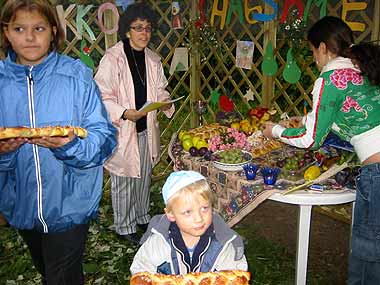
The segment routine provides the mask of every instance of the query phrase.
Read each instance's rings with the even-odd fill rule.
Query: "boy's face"
[[[210,202],[206,200],[201,196],[197,194],[198,195],[192,195],[185,197],[177,198],[173,203],[172,211],[166,213],[167,217],[171,222],[175,222],[180,230],[186,245],[192,244],[192,241],[198,241],[200,236],[204,234],[207,229],[208,229],[212,222],[212,208]]]

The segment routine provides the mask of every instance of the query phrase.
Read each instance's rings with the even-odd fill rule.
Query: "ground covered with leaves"
[[[244,237],[246,245],[246,255],[253,278],[251,284],[294,284],[296,231],[297,208],[269,201],[262,204],[234,228]],[[99,220],[91,224],[84,261],[84,268],[86,279],[86,284],[129,284],[130,275],[129,268],[137,247],[130,244],[124,240],[120,240],[112,230],[112,222],[113,218],[110,194],[108,189],[104,194],[100,209]],[[330,218],[317,216],[313,217],[308,274],[308,284],[344,284],[346,273],[346,250],[348,245],[349,225],[334,221]],[[8,227],[0,227],[0,284],[41,284],[41,279],[33,267],[28,250],[16,231]],[[151,209],[152,215],[162,213],[163,206],[160,192],[162,183],[155,183],[152,188]]]

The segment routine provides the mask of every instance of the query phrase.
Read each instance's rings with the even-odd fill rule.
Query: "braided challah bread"
[[[31,138],[46,137],[63,136],[67,136],[72,129],[75,134],[79,137],[83,138],[87,136],[87,130],[80,127],[62,126],[49,126],[47,127],[36,128],[20,127],[12,127],[0,129],[0,140],[4,139],[17,138]]]
[[[154,274],[146,272],[141,272],[136,274],[132,276],[130,284],[133,285],[248,285],[250,277],[250,272],[243,271],[237,270],[225,270],[227,271],[211,272],[206,272],[202,273],[200,272],[192,273],[181,275],[174,275]]]

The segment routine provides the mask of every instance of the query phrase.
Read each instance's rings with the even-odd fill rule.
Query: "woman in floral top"
[[[313,98],[313,108],[303,119],[303,126],[299,128],[287,128],[271,123],[265,125],[263,130],[264,136],[278,138],[285,143],[301,148],[318,149],[330,131],[352,144],[362,164],[360,174],[357,178],[357,193],[352,234],[352,249],[350,258],[348,284],[380,284],[380,46],[368,44],[354,44],[353,34],[348,25],[339,18],[327,16],[315,23],[308,32],[308,40],[313,53],[314,59],[321,73],[316,81],[312,92]]]

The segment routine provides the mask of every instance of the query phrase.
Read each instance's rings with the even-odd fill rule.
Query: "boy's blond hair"
[[[206,180],[200,180],[190,184],[179,190],[171,196],[167,203],[166,208],[167,212],[171,212],[178,199],[183,199],[190,196],[197,195],[201,196],[206,201],[210,202],[211,206],[213,205],[214,201],[214,195],[209,185]]]

